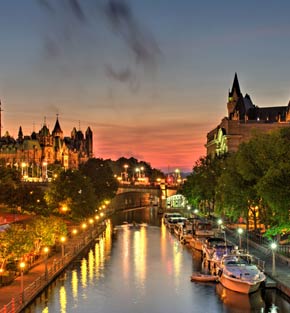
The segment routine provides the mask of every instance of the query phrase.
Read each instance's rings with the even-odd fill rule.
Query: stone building
[[[228,116],[223,118],[218,126],[212,130],[207,135],[207,144],[206,142],[207,155],[212,157],[229,152],[236,152],[240,144],[240,143],[248,141],[255,134],[263,133],[283,127],[290,127],[290,101],[287,106],[269,107],[259,107],[253,103],[249,95],[247,94],[243,97],[239,84],[237,74],[235,74],[233,84],[228,96],[228,101],[227,106]]]
[[[0,162],[5,165],[19,168],[22,172],[23,177],[32,178],[30,177],[48,179],[47,166],[51,164],[59,164],[65,169],[76,169],[89,158],[93,156],[93,134],[89,126],[84,135],[81,130],[73,128],[71,135],[66,137],[61,129],[58,117],[57,117],[54,128],[51,133],[45,122],[37,134],[34,130],[31,135],[23,135],[22,127],[20,126],[17,139],[11,137],[8,132],[0,137]]]

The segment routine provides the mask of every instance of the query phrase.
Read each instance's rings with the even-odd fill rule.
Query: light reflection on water
[[[290,312],[290,304],[274,291],[258,292],[248,296],[229,291],[218,284],[210,283],[190,283],[191,272],[201,270],[201,258],[200,253],[193,253],[188,249],[180,244],[174,236],[170,234],[163,224],[159,226],[144,226],[137,228],[123,225],[118,227],[117,236],[113,238],[111,233],[114,225],[110,224],[105,233],[91,248],[84,256],[80,258],[35,301],[26,312],[61,313],[79,312],[122,313],[143,313],[147,312],[160,313],[177,313],[181,312],[208,313],[240,313],[255,312],[259,313],[277,312],[281,313]],[[152,212],[143,215],[139,211],[140,217],[133,215],[135,221],[139,222],[146,221],[145,216],[152,218]],[[121,221],[128,220],[121,217]],[[274,306],[279,307],[275,311]]]

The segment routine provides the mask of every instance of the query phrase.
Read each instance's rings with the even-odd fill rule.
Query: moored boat
[[[210,222],[202,221],[201,222],[200,220],[193,224],[193,234],[192,238],[189,242],[190,246],[195,249],[199,251],[202,251],[202,247],[206,239],[214,236],[214,231]]]
[[[217,282],[218,280],[218,276],[208,274],[198,273],[200,272],[196,272],[191,275],[191,281],[208,282]]]
[[[234,291],[246,294],[252,293],[258,290],[262,282],[266,281],[266,276],[256,265],[252,264],[252,259],[251,255],[247,254],[238,253],[236,254],[225,255],[222,259],[219,271],[219,280],[222,285],[227,288]]]

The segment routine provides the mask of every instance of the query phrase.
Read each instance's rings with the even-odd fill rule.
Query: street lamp
[[[0,286],[2,286],[2,276],[4,272],[4,270],[1,266],[0,271],[0,278],[1,278],[0,282]]]
[[[25,262],[20,262],[19,267],[20,267],[21,275],[21,289],[22,301],[24,301],[24,274],[23,276],[25,266],[26,266]]]
[[[241,236],[243,232],[243,229],[242,228],[238,228],[237,230],[239,237],[239,244],[240,250],[242,247],[242,237]]]
[[[44,247],[43,250],[43,251],[45,255],[45,278],[47,281],[48,272],[47,263],[48,259],[48,255],[49,249],[48,247]]]
[[[277,248],[277,244],[276,242],[272,242],[270,246],[272,251],[272,276],[276,276],[276,271],[275,256],[275,251]]]
[[[66,242],[66,237],[63,236],[60,238],[62,250],[62,258],[63,258],[65,254],[64,247],[65,249],[64,244],[65,240]]]
[[[218,221],[217,222],[219,231],[221,231],[222,226],[223,222],[222,219],[218,219]]]

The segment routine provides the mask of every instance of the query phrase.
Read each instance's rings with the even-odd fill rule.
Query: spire
[[[52,133],[53,136],[58,136],[62,137],[63,132],[62,132],[59,122],[58,118],[58,114],[57,113],[57,117],[55,125],[53,130]]]
[[[229,93],[229,97],[233,97],[234,92],[236,92],[236,94],[239,98],[241,95],[241,93],[238,79],[237,74],[236,72],[234,78],[234,79],[231,91]]]
[[[21,140],[23,139],[23,133],[22,128],[20,125],[18,135],[18,139]]]

